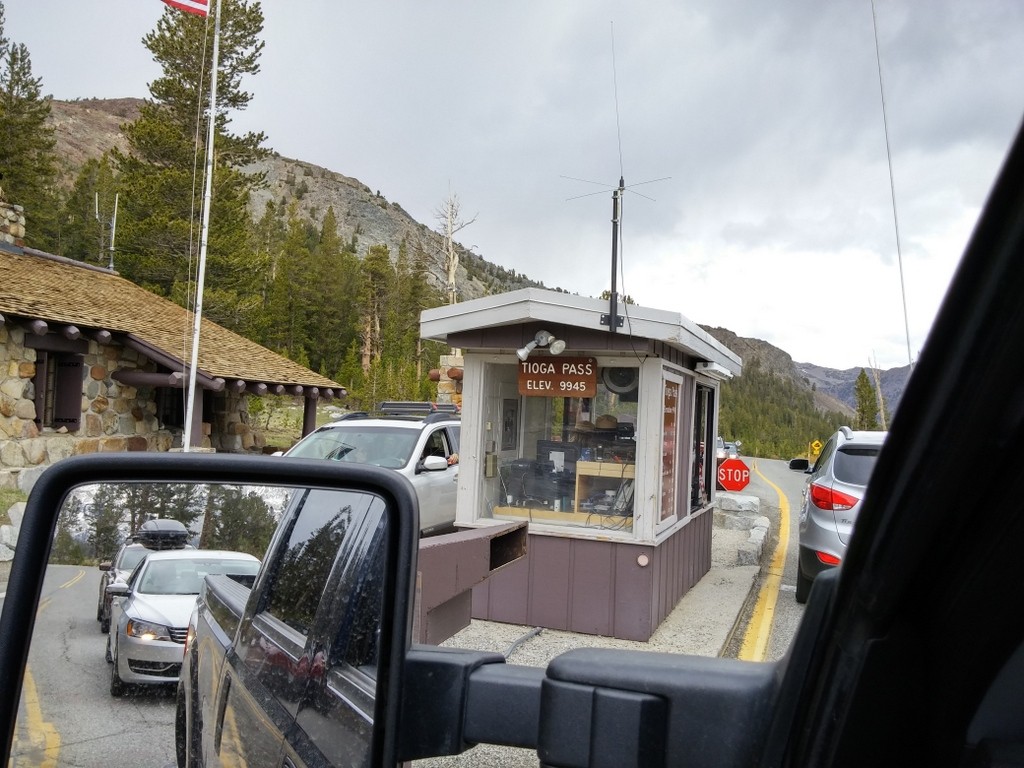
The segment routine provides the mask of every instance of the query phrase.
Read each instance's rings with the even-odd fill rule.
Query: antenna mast
[[[624,178],[620,175],[619,186],[613,192],[612,237],[611,264],[611,285],[608,314],[601,316],[601,325],[608,325],[611,332],[615,333],[617,328],[622,327],[623,319],[618,313],[617,273],[618,269],[618,246],[620,230],[621,212],[621,202],[625,189]]]
[[[112,272],[114,269],[115,237],[116,235],[116,222],[118,206],[119,193],[115,193],[115,202],[113,215],[111,219],[111,236],[109,248],[109,262],[108,267]]]

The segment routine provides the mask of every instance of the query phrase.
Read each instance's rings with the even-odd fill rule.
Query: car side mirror
[[[105,561],[98,564],[98,570],[105,572],[110,571],[112,567],[112,562],[108,561]]]
[[[131,591],[127,583],[120,581],[115,581],[105,586],[105,593],[111,597],[122,597],[128,595]]]
[[[447,459],[444,457],[431,455],[424,458],[422,462],[422,470],[430,472],[446,470],[449,465]]]
[[[137,509],[156,492],[171,491],[183,486],[199,490],[195,508],[208,511],[213,489],[238,502],[239,514],[249,515],[257,502],[275,504],[282,510],[279,526],[272,516],[270,543],[264,562],[283,563],[286,554],[298,565],[290,580],[282,584],[277,603],[285,613],[311,605],[319,623],[329,621],[324,611],[343,610],[354,594],[364,607],[346,655],[372,646],[373,667],[355,667],[354,655],[332,657],[335,678],[360,680],[359,719],[365,754],[359,761],[368,765],[396,765],[398,744],[392,735],[400,731],[400,698],[411,639],[419,536],[419,511],[412,483],[395,471],[377,467],[298,458],[283,462],[268,456],[143,452],[76,456],[55,463],[39,477],[28,499],[0,615],[0,766],[9,764],[16,734],[26,726],[17,719],[34,629],[40,638],[52,630],[45,622],[80,622],[91,617],[95,589],[83,578],[66,579],[58,569],[49,574],[65,587],[82,589],[84,614],[64,615],[40,599],[59,517],[83,509],[83,499],[99,492],[139,490]],[[318,569],[330,579],[320,592],[308,597],[310,581],[303,576]],[[345,567],[333,567],[345,540],[355,541],[357,532],[367,544],[344,554]],[[311,508],[317,510],[320,522],[305,529],[300,525]],[[128,592],[125,583],[114,583],[105,592],[113,596]],[[51,690],[37,689],[41,707],[56,694]],[[262,567],[253,587],[257,591],[269,579]],[[316,546],[326,561],[303,557]],[[194,527],[208,535],[215,527],[200,523]]]
[[[805,458],[795,458],[790,460],[789,465],[789,470],[805,472],[808,471],[810,467],[809,460]]]

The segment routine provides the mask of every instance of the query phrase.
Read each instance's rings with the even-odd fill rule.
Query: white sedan
[[[135,568],[127,582],[115,582],[106,588],[112,597],[111,628],[107,643],[107,660],[112,663],[110,689],[112,696],[121,696],[127,684],[177,683],[182,662],[188,622],[206,575],[228,575],[250,587],[259,568],[260,560],[248,554],[230,551],[189,549],[152,552]]]

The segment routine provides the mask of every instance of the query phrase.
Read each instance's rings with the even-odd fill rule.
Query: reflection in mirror
[[[369,761],[385,583],[387,522],[385,501],[373,492],[189,483],[121,483],[81,486],[68,495],[61,509],[36,618],[15,733],[12,765],[101,766],[123,764],[167,766],[186,756],[191,764],[281,765],[282,735],[290,729],[319,754],[314,763],[361,765]]]

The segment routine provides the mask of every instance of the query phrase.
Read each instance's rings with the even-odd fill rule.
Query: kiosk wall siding
[[[492,575],[488,580],[473,589],[473,618],[642,641],[646,642],[687,591],[711,568],[711,511],[703,512],[656,547],[625,543],[530,534],[527,558]],[[645,553],[650,561],[646,567],[638,566],[637,557]]]

